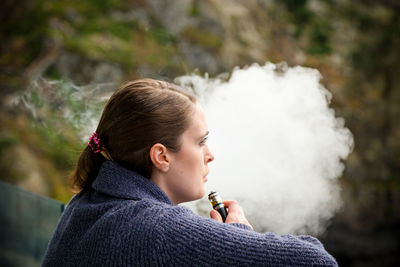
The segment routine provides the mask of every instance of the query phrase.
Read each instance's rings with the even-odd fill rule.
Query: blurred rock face
[[[50,108],[43,108],[44,113],[36,121],[24,107],[8,104],[15,94],[23,92],[30,82],[41,77],[67,81],[80,85],[100,83],[120,83],[126,80],[147,77],[159,78],[171,81],[176,77],[195,71],[213,76],[223,73],[229,73],[235,68],[257,63],[286,61],[289,66],[301,65],[318,69],[322,75],[322,84],[333,93],[332,106],[339,117],[344,117],[355,138],[355,149],[346,162],[346,169],[340,181],[343,208],[334,218],[324,238],[326,248],[337,257],[341,266],[393,266],[398,263],[400,208],[400,126],[398,122],[400,97],[398,38],[400,5],[395,1],[291,1],[170,0],[160,1],[151,0],[93,3],[89,1],[84,5],[67,1],[1,1],[0,16],[2,20],[0,52],[0,96],[1,106],[0,147],[2,179],[40,193],[67,201],[70,196],[64,182],[84,144],[81,140],[79,130],[58,111],[67,105],[76,114],[86,114],[86,103],[79,107],[72,91],[53,99]],[[51,86],[43,94],[55,94]],[[40,106],[44,103],[34,95],[35,102]],[[96,94],[89,95],[87,99],[93,99]]]

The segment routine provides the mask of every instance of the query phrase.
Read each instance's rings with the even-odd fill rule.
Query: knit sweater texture
[[[316,238],[309,236],[277,235],[273,233],[257,233],[245,224],[228,224],[200,216],[183,206],[173,204],[165,193],[155,184],[148,179],[113,162],[105,161],[90,189],[75,195],[70,201],[61,217],[45,255],[43,266],[212,266],[337,266],[335,259],[325,251],[324,247]]]

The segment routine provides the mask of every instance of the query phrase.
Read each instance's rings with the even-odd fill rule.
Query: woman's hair
[[[193,112],[192,105],[197,102],[193,96],[183,91],[175,85],[167,82],[149,79],[142,79],[126,83],[113,94],[106,105],[101,116],[96,132],[108,157],[125,167],[135,171],[149,179],[152,172],[152,164],[149,154],[151,147],[157,143],[161,143],[174,152],[179,152],[181,145],[181,135],[189,126],[191,112]],[[96,177],[102,164],[106,159],[103,153],[94,153],[89,145],[81,153],[74,171],[71,176],[72,189],[76,192],[89,187]]]

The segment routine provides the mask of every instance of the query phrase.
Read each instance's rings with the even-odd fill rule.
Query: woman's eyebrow
[[[198,139],[202,139],[206,137],[209,133],[209,131],[208,131]]]

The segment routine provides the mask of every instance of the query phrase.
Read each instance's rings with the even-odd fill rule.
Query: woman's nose
[[[209,163],[214,160],[214,156],[208,147],[207,148],[205,159],[205,162],[208,163]]]

